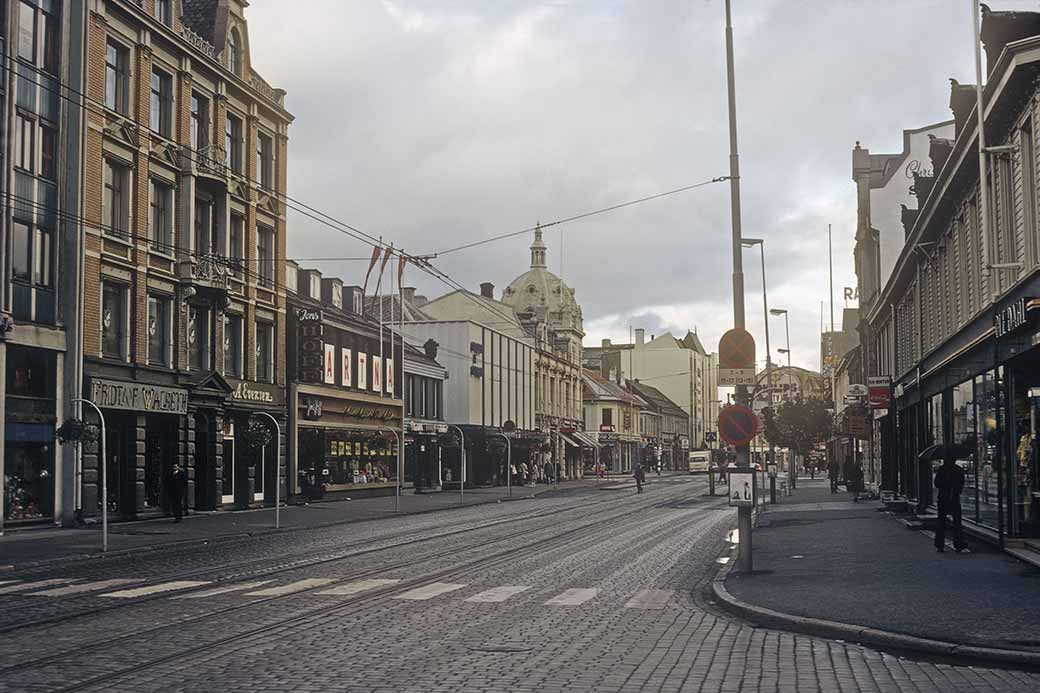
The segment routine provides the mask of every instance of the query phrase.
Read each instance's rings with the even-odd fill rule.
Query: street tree
[[[833,429],[833,420],[830,410],[831,404],[826,400],[818,398],[804,398],[800,397],[783,402],[779,407],[766,409],[764,417],[765,437],[771,444],[792,449],[797,455],[806,456],[816,443],[823,442],[831,437]]]

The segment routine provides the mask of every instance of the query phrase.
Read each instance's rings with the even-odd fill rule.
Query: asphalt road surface
[[[647,491],[576,489],[541,498],[262,537],[199,547],[177,547],[161,552],[83,561],[0,576],[0,691],[531,691],[1033,691],[1040,690],[1040,675],[912,660],[850,644],[753,627],[717,610],[707,595],[736,516],[722,498],[708,498],[703,477],[651,478]]]

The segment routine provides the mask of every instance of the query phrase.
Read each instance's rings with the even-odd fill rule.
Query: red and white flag
[[[373,269],[375,266],[379,258],[381,248],[378,246],[374,246],[370,264],[365,279],[363,287],[363,294],[365,294],[367,290],[367,284]]]

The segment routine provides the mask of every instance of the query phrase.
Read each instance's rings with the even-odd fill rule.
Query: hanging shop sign
[[[91,401],[101,408],[136,411],[148,413],[161,413],[186,415],[188,410],[188,393],[184,389],[146,384],[100,379],[93,379],[91,383]]]
[[[310,383],[319,383],[323,381],[324,367],[323,330],[321,310],[301,309],[297,311],[298,332],[300,355],[300,381]]]
[[[889,376],[868,376],[867,380],[868,392],[868,403],[871,408],[876,409],[886,409],[890,407],[892,394],[891,379]]]

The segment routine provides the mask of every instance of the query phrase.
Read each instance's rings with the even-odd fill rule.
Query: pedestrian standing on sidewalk
[[[951,448],[947,448],[942,466],[935,472],[934,485],[938,492],[937,503],[938,515],[935,536],[935,549],[940,553],[944,553],[947,515],[951,516],[952,522],[954,550],[959,553],[967,548],[963,533],[960,499],[965,480],[964,472],[956,463],[956,456]]]
[[[836,459],[831,458],[828,467],[828,475],[830,483],[830,490],[832,494],[838,492],[838,484],[840,467]]]
[[[168,502],[174,516],[174,523],[180,523],[183,514],[184,492],[186,485],[186,479],[183,468],[179,463],[174,463],[167,473],[164,482],[164,486],[166,493]]]

